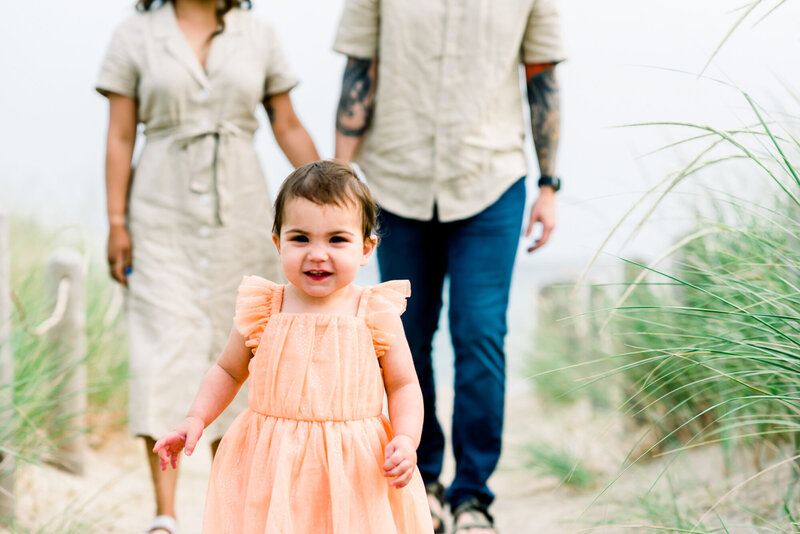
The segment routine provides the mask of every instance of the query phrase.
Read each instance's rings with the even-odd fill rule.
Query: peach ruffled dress
[[[254,353],[249,365],[249,408],[236,419],[224,436],[214,461],[206,501],[203,529],[204,534],[431,534],[432,528],[423,482],[417,470],[406,488],[392,488],[382,473],[384,448],[393,436],[389,422],[383,414],[384,385],[378,359],[393,342],[388,325],[403,311],[410,289],[408,281],[392,281],[363,289],[356,316],[281,312],[284,286],[253,276],[245,278],[239,288],[235,324]]]

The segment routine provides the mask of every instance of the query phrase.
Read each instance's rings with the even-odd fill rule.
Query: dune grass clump
[[[705,215],[698,217],[695,229],[663,256],[648,264],[629,262],[642,272],[625,287],[604,328],[612,331],[617,346],[616,369],[610,373],[621,379],[628,399],[623,408],[647,427],[647,443],[629,458],[628,466],[654,453],[683,452],[706,444],[720,444],[729,459],[744,452],[752,455],[745,480],[732,481],[738,467],[730,461],[722,476],[732,480],[720,496],[705,501],[705,508],[694,519],[691,532],[724,531],[724,523],[714,514],[726,506],[744,507],[736,498],[761,479],[784,471],[779,485],[767,486],[768,504],[750,509],[751,524],[769,523],[780,531],[795,532],[800,516],[798,485],[800,478],[800,173],[800,143],[790,130],[769,119],[763,109],[742,93],[755,117],[755,125],[730,131],[697,124],[676,124],[700,132],[685,141],[707,143],[690,163],[645,195],[657,197],[637,226],[642,227],[664,198],[686,179],[707,174],[723,165],[759,185],[757,196],[745,199],[714,191],[702,199]],[[669,268],[659,265],[669,259]]]
[[[6,453],[16,456],[22,461],[37,462],[47,458],[54,448],[77,435],[121,425],[124,421],[127,392],[127,347],[120,318],[121,295],[116,295],[104,270],[88,263],[85,270],[87,352],[79,362],[65,362],[59,356],[59,349],[47,335],[37,332],[37,327],[52,314],[54,303],[53,296],[48,293],[45,277],[45,266],[49,253],[65,241],[69,229],[59,232],[51,232],[30,221],[11,218],[10,239],[11,287],[13,303],[11,345],[14,357],[13,405],[0,407],[7,423],[0,431],[0,440]],[[57,410],[64,402],[65,384],[76,365],[85,365],[87,374],[87,427],[66,431],[63,422],[63,411]]]

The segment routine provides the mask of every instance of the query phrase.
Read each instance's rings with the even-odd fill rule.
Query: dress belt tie
[[[146,136],[153,138],[172,136],[176,147],[183,152],[181,159],[187,163],[189,174],[188,187],[190,192],[196,194],[205,194],[212,193],[214,197],[214,217],[216,225],[223,226],[230,210],[231,200],[229,163],[230,153],[228,145],[232,137],[246,137],[249,133],[232,123],[223,121],[219,123],[210,125],[202,124],[182,126],[176,129],[170,128],[150,132],[146,132]]]

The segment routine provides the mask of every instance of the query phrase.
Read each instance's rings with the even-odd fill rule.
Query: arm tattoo
[[[338,106],[336,120],[336,130],[347,137],[362,137],[371,123],[374,107],[376,68],[376,60],[355,58],[349,57],[345,70],[343,78],[341,95]]]
[[[531,114],[532,133],[541,174],[546,175],[553,175],[555,170],[555,159],[560,133],[560,102],[558,82],[553,67],[528,76],[527,86],[528,98]],[[529,68],[528,72],[534,70]]]

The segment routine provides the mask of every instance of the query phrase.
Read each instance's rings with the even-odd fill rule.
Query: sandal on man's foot
[[[178,534],[179,532],[176,520],[172,516],[166,515],[158,515],[153,519],[146,533],[159,534],[163,533],[172,534]]]
[[[454,519],[454,534],[471,530],[475,530],[482,534],[497,534],[494,524],[493,517],[489,514],[487,506],[481,503],[478,499],[474,497],[458,505],[453,513]]]
[[[444,513],[445,490],[442,484],[437,481],[425,485],[426,492],[434,530],[434,534],[445,534]]]

